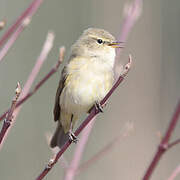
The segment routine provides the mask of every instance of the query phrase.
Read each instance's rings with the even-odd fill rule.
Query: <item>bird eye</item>
[[[103,42],[103,40],[101,39],[97,39],[97,42],[100,44],[104,43]]]

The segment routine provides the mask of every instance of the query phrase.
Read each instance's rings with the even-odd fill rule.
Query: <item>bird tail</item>
[[[51,140],[50,144],[51,148],[53,148],[57,146],[60,148],[62,147],[69,138],[68,133],[65,133],[62,126],[60,122],[58,122],[56,130]]]

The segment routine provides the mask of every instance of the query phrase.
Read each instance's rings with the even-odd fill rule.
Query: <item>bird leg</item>
[[[69,134],[69,140],[73,142],[73,143],[77,143],[78,139],[77,137],[73,132],[73,124],[72,120],[73,118],[73,114],[71,117],[71,121],[69,133],[68,136]]]
[[[99,112],[103,113],[103,109],[104,105],[101,105],[99,101],[96,101],[95,104],[95,109],[101,111]]]
[[[102,105],[101,105],[99,101],[95,101],[94,106],[91,107],[88,111],[89,114],[94,107],[95,105],[95,110],[98,111],[98,110],[103,113],[104,112],[103,109],[106,105],[106,103]]]

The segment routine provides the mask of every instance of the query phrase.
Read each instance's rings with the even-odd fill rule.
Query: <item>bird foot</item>
[[[78,138],[77,137],[73,132],[69,132],[69,140],[74,143],[77,143],[78,142]]]
[[[102,114],[104,112],[103,109],[104,105],[101,105],[99,101],[97,101],[96,100],[95,105],[96,110],[99,110]]]

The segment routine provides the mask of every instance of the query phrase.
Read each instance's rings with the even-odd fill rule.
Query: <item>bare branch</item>
[[[21,99],[17,102],[16,107],[16,108],[18,107],[28,99],[43,85],[57,70],[62,62],[64,58],[65,49],[66,48],[62,47],[60,49],[59,59],[55,66],[44,76],[46,77],[43,77],[43,79],[39,81],[35,87]],[[8,112],[8,109],[7,111],[3,113],[0,117],[0,121],[5,118],[5,117]]]
[[[168,144],[168,149],[169,149],[180,143],[180,138]]]
[[[121,32],[120,36],[116,39],[121,42],[126,42],[129,34],[132,29],[132,28],[140,16],[141,16],[142,10],[143,1],[141,0],[135,0],[129,4],[126,4],[124,7],[124,16],[125,16]],[[117,64],[122,50],[122,48],[118,48],[117,51],[116,61],[115,64],[114,68],[117,68],[118,68]],[[118,75],[119,71],[116,71],[116,69],[115,70],[115,73],[117,73],[116,77],[120,76]]]
[[[7,131],[10,126],[13,119],[13,115],[16,105],[16,104],[21,92],[21,88],[19,83],[17,83],[17,87],[15,91],[15,96],[13,100],[12,101],[11,107],[8,112],[7,115],[7,116],[4,120],[3,126],[0,133],[0,146],[2,146],[2,143],[6,134]]]
[[[34,67],[25,85],[19,98],[21,99],[25,97],[29,91],[29,90],[37,75],[48,54],[52,46],[54,38],[54,35],[52,33],[48,33],[47,38],[45,42],[42,50],[39,57],[38,58]],[[13,117],[13,122],[12,124],[14,123],[19,112],[21,108],[20,106],[19,108],[15,108],[14,110]],[[6,137],[9,131],[12,126],[12,125],[11,125],[7,132],[5,137]],[[16,107],[17,107],[16,103],[15,106]]]
[[[45,168],[36,179],[37,180],[42,180],[52,168],[57,162],[58,160],[67,149],[70,145],[72,143],[71,141],[67,141],[63,146],[59,152],[57,153],[55,158],[50,160],[48,164]],[[128,66],[130,69],[132,62],[131,56],[130,58],[129,56],[129,61],[125,67],[124,68],[124,74],[121,75],[111,89],[108,93],[99,104],[104,105],[108,99],[119,85],[124,79],[127,74],[128,70],[129,72]],[[94,107],[93,107],[90,113],[87,118],[83,121],[79,127],[74,133],[77,137],[80,133],[87,125],[100,111],[98,108],[98,110]]]
[[[32,17],[34,13],[36,13],[37,10],[43,1],[44,0],[33,0],[31,4],[29,6],[20,16],[15,22],[5,33],[0,40],[0,48],[13,33],[18,27],[19,26],[21,25],[25,18],[29,17],[30,18]]]
[[[26,82],[24,87],[20,96],[20,99],[24,98],[28,93],[32,85],[40,70],[47,57],[47,56],[49,53],[53,45],[54,38],[54,34],[51,32],[49,32],[47,36],[41,52],[39,57],[37,59],[36,63],[29,76],[27,81]],[[14,115],[15,120],[17,116],[21,108],[22,107],[19,107],[15,109],[14,114]]]
[[[30,18],[28,16],[17,29],[7,42],[1,50],[0,53],[0,62],[2,61],[5,56],[16,40],[19,36],[20,34],[25,28],[26,27],[28,26],[30,22]]]
[[[143,180],[149,180],[154,170],[162,156],[169,148],[169,144],[170,139],[173,132],[174,131],[179,119],[180,113],[180,99],[177,105],[176,109],[173,115],[169,125],[163,138],[154,156],[152,161],[144,175]],[[173,144],[170,145],[170,147],[174,146],[176,144],[178,143]],[[179,140],[178,141],[179,143]]]

